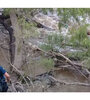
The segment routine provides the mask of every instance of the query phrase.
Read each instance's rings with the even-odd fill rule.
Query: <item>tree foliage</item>
[[[70,17],[72,17],[77,21],[79,21],[79,17],[77,16],[83,16],[84,17],[88,15],[90,15],[90,8],[15,8],[17,13],[19,10],[19,14],[21,12],[27,14],[25,15],[29,15],[29,16],[34,14],[38,12],[43,12],[45,14],[49,13],[48,12],[48,11],[52,13],[55,11],[58,13],[58,17],[59,16],[61,21],[65,23],[67,23],[68,22]],[[5,14],[8,14],[11,8],[5,8],[4,11]]]

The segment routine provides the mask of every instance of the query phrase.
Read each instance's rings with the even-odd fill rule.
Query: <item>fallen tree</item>
[[[35,51],[39,51],[43,53],[53,59],[59,62],[61,62],[61,61],[67,64],[66,65],[68,65],[68,64],[71,65],[72,68],[79,72],[80,76],[81,75],[88,80],[88,77],[86,77],[90,75],[90,73],[87,68],[86,70],[85,67],[83,65],[75,63],[69,59],[69,58],[64,55],[60,53],[55,53],[57,52],[51,51],[47,52],[43,50],[35,45],[32,45],[32,43],[27,44]],[[68,66],[68,67],[69,67],[70,66]],[[85,76],[85,74],[86,74],[86,75]]]

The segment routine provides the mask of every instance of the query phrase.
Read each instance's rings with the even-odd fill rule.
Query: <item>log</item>
[[[64,54],[52,52],[55,56],[59,56],[63,58],[64,58],[64,59],[68,64],[72,65],[72,67],[76,69],[81,75],[87,79],[88,79],[77,67],[70,59],[63,55]]]
[[[63,59],[63,60],[69,64],[77,71],[85,78],[88,79],[77,67],[78,65],[79,67],[81,66],[74,63],[68,58],[62,54],[61,53],[57,53],[53,51],[47,52],[41,49],[35,45],[31,45],[33,44],[31,42],[29,46],[31,46],[33,48],[35,49],[33,50],[40,51],[46,54],[52,58],[53,56],[53,58],[57,58],[58,59],[57,57],[59,57]]]
[[[58,80],[55,78],[51,76],[48,76],[57,83],[59,83],[65,85],[74,85],[85,86],[90,87],[90,84],[86,83],[82,83],[78,82],[70,83],[64,81]]]

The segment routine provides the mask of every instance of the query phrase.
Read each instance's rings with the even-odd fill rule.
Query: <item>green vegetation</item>
[[[50,58],[47,58],[43,56],[40,56],[38,60],[34,59],[33,60],[33,56],[30,60],[30,62],[29,60],[27,65],[26,63],[23,67],[22,65],[22,70],[24,70],[25,74],[26,75],[31,74],[29,75],[34,75],[35,73],[36,71],[37,73],[37,69],[39,73],[39,69],[41,69],[40,72],[41,70],[45,72],[47,71],[51,71],[49,70],[53,69],[54,65],[54,61]]]
[[[59,9],[51,8],[43,8],[45,9],[41,9],[46,15],[48,11],[52,12],[52,14],[54,10],[56,10],[58,14],[58,16],[60,16],[59,28],[61,28],[63,26],[68,25],[69,21],[69,20],[71,17],[75,19],[77,23],[78,22],[79,24],[80,21],[78,16],[82,16],[83,18],[83,22],[85,20],[85,16],[88,15],[90,15],[90,8],[57,8]]]
[[[27,38],[25,39],[32,37],[30,36],[34,37],[38,37],[39,35],[39,34],[36,27],[35,28],[36,24],[32,22],[26,22],[25,18],[21,17],[23,18],[19,17],[21,18],[18,18],[19,25],[21,26],[22,30],[22,31],[24,38]]]
[[[52,34],[54,35],[49,35],[48,38],[48,42],[46,43],[59,46],[63,46],[62,45],[64,41],[64,36],[60,34],[59,35],[57,34]]]
[[[28,30],[36,25],[35,24],[35,23],[26,22],[25,18],[18,18],[18,21],[22,28],[24,28]]]
[[[53,35],[49,35],[46,41],[47,44],[44,44],[39,47],[46,51],[52,50],[56,50],[54,51],[58,50],[54,47],[57,46],[60,48],[66,46],[64,45],[67,40],[67,38],[60,34],[51,34]]]
[[[83,63],[83,64],[86,68],[90,69],[90,56],[89,58],[84,60]]]
[[[68,24],[69,22],[69,20],[71,17],[75,19],[77,23],[78,22],[79,24],[79,20],[80,21],[78,16],[82,16],[84,18],[83,21],[85,20],[85,15],[88,15],[86,14],[90,15],[90,9],[88,8],[58,8],[57,11],[59,16],[62,16],[60,17],[61,19],[59,25],[61,26],[65,24]]]
[[[27,8],[29,9],[25,8],[19,8],[14,10],[16,10],[16,12],[17,14],[19,10],[19,13],[23,12],[25,15],[26,16],[30,17],[30,15],[33,15],[39,11],[41,11],[45,14],[47,14],[48,10],[49,11],[52,13],[54,12],[52,11],[57,11],[59,17],[60,16],[61,16],[60,19],[61,19],[59,25],[60,26],[65,25],[63,24],[68,24],[70,16],[71,17],[73,17],[78,23],[79,21],[78,15],[79,16],[83,16],[84,19],[86,14],[87,16],[87,14],[90,15],[90,8],[57,8],[59,9],[51,8]],[[5,8],[4,11],[5,16],[6,15],[9,14],[10,8]]]
[[[90,41],[87,36],[86,31],[87,33],[87,28],[86,30],[87,26],[88,25],[83,25],[85,26],[80,26],[77,30],[73,30],[71,33],[72,35],[70,40],[69,43],[70,45],[71,43],[72,47],[77,48],[79,48],[83,50],[83,49],[87,49],[82,52],[75,52],[67,55],[73,57],[73,58],[84,59],[88,57],[90,57]],[[72,32],[73,32],[73,33],[72,34]]]
[[[58,50],[54,47],[57,46],[60,48],[64,48],[66,46],[71,46],[74,50],[74,48],[78,50],[82,50],[83,51],[70,52],[66,55],[70,58],[72,58],[76,60],[82,60],[86,59],[90,57],[90,41],[87,36],[87,32],[86,34],[87,30],[87,26],[89,25],[82,25],[84,26],[80,26],[78,29],[74,29],[70,31],[71,37],[72,38],[68,38],[66,35],[66,37],[60,34],[57,34],[49,35],[47,41],[47,45],[45,44],[41,45],[41,47],[42,49],[47,51],[52,50],[53,50],[57,51]]]
[[[42,49],[46,51],[48,51],[53,50],[53,46],[51,44],[45,45],[47,44],[43,44],[39,47]]]
[[[54,61],[53,60],[49,58],[50,59],[44,58],[42,58],[39,62],[41,66],[44,66],[42,67],[46,68],[47,72],[48,71],[54,67]]]
[[[54,47],[57,46],[60,48],[64,48],[66,46],[71,46],[76,49],[77,49],[77,48],[81,50],[82,48],[82,52],[74,52],[68,53],[68,57],[77,59],[82,60],[90,58],[90,41],[87,36],[86,34],[87,30],[87,26],[89,25],[83,25],[81,26],[79,22],[80,20],[79,21],[79,16],[82,16],[83,17],[83,21],[85,20],[86,16],[86,15],[90,15],[90,8],[60,8],[56,9],[52,8],[35,8],[37,9],[33,8],[27,9],[28,8],[24,8],[22,9],[15,9],[15,10],[18,15],[18,20],[20,25],[22,29],[22,31],[24,34],[24,38],[29,38],[30,36],[34,37],[38,37],[39,35],[37,30],[36,27],[35,23],[34,23],[30,21],[31,22],[26,22],[26,20],[22,17],[24,16],[19,16],[21,15],[17,13],[19,12],[20,13],[24,12],[23,13],[26,18],[30,18],[32,16],[32,12],[34,14],[38,12],[38,11],[42,11],[45,14],[47,14],[49,10],[52,13],[56,10],[58,14],[59,18],[60,16],[59,28],[61,28],[63,26],[68,26],[68,24],[70,21],[71,16],[78,24],[78,28],[76,29],[75,27],[70,30],[71,38],[69,39],[66,35],[66,37],[60,34],[55,34],[49,35],[46,41],[47,44],[44,44],[39,47],[46,51],[53,50],[58,50]],[[5,10],[4,8],[4,14],[7,15],[9,14],[10,8],[6,8]]]
[[[89,53],[85,52],[70,52],[72,53],[68,53],[67,56],[68,57],[71,59],[78,60],[82,60],[86,59],[90,57],[90,51]]]
[[[11,8],[5,8],[3,14],[6,15],[4,16],[9,15],[10,9]]]
[[[87,36],[87,28],[86,30],[87,26],[88,25],[83,25],[85,26],[80,26],[78,29],[74,29],[72,32],[72,29],[70,33],[72,34],[70,41],[70,43],[73,45],[71,46],[78,47],[83,47],[87,48],[90,47],[90,43],[88,42],[90,42]]]

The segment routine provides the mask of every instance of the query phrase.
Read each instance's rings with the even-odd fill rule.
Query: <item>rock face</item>
[[[2,24],[0,22],[0,65],[4,67],[8,72],[9,70],[9,65],[7,61],[5,60],[8,59],[8,61],[10,57],[9,56],[9,33],[8,32]]]
[[[34,16],[34,20],[39,23],[46,27],[51,29],[58,30],[59,28],[58,27],[58,23],[59,21],[54,19],[53,17],[50,17],[46,15],[40,13]]]
[[[0,25],[0,46],[2,46],[2,48],[9,49],[9,33],[4,27],[1,23]]]

